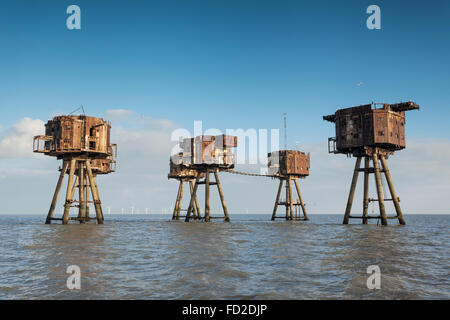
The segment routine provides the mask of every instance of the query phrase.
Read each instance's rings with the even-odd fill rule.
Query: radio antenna
[[[74,114],[76,112],[81,109],[83,113],[83,115],[85,115],[85,111],[83,106],[81,104],[81,106],[70,113],[68,114],[70,115]]]
[[[284,119],[284,150],[287,150],[287,113],[283,113]]]

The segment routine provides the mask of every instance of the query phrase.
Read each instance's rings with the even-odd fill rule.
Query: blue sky
[[[450,33],[449,5],[447,1],[247,1],[2,1],[0,7],[0,37],[3,47],[0,53],[0,108],[7,110],[0,121],[6,126],[14,123],[24,115],[46,119],[54,112],[69,112],[83,103],[89,113],[102,114],[108,109],[126,108],[157,118],[168,118],[183,126],[192,126],[192,120],[202,119],[208,127],[242,127],[269,128],[281,126],[281,112],[289,112],[292,140],[319,140],[332,133],[332,127],[322,121],[320,115],[331,113],[337,108],[375,101],[396,102],[400,100],[414,100],[422,106],[421,114],[410,115],[410,136],[449,137],[447,127],[450,75],[449,61]],[[82,15],[82,30],[66,30],[66,7],[74,2],[80,6]],[[365,24],[367,16],[365,10],[369,4],[379,4],[382,16],[382,30],[368,30]]]
[[[0,0],[0,110],[0,135],[25,117],[45,121],[58,113],[68,113],[82,104],[90,115],[106,116],[108,110],[117,109],[131,110],[146,117],[169,120],[178,126],[192,130],[194,120],[203,120],[205,128],[281,128],[282,112],[288,112],[289,145],[299,141],[303,144],[323,143],[334,134],[334,127],[321,119],[322,115],[333,113],[338,108],[368,103],[372,101],[393,102],[412,100],[422,106],[420,111],[407,113],[407,139],[413,141],[422,139],[449,140],[450,62],[450,2],[445,1],[233,1],[44,1]],[[371,3],[381,7],[381,30],[367,30],[366,25],[366,9]],[[80,5],[82,30],[66,29],[66,8],[72,4]],[[3,166],[7,168],[13,160],[4,160]],[[125,128],[131,124],[121,123]]]

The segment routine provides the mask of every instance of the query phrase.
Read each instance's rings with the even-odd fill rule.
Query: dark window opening
[[[94,142],[89,142],[89,149],[91,150],[95,150],[96,148],[96,143]]]

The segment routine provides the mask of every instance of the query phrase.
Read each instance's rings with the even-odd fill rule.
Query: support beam
[[[292,186],[291,178],[292,177],[288,176],[288,181],[289,199],[289,206],[290,216],[290,220],[295,220],[294,216],[293,203]]]
[[[74,176],[75,181],[74,181],[72,190],[70,195],[70,199],[73,199],[77,188],[78,188],[79,184],[79,178],[77,174],[76,176]]]
[[[225,221],[229,223],[230,219],[227,208],[225,200],[223,193],[222,187],[220,182],[219,177],[217,170],[215,171],[214,172],[215,178],[217,185],[218,190],[222,205],[225,218]]]
[[[383,191],[382,187],[381,178],[378,160],[378,156],[376,152],[373,155],[373,162],[375,170],[375,178],[378,197],[379,206],[381,218],[381,222],[383,226],[387,225],[386,213],[385,209]]]
[[[363,217],[367,217],[368,216],[369,196],[369,167],[370,161],[369,157],[365,156],[364,159],[365,164],[364,179],[364,183],[363,204]],[[367,218],[363,218],[362,223],[364,224],[368,224],[368,220]]]
[[[283,185],[283,181],[281,178],[280,181],[278,189],[275,203],[272,216],[272,221],[275,220],[276,216],[276,214],[280,197]]]
[[[354,196],[355,191],[357,183],[359,171],[358,170],[360,167],[361,161],[361,157],[357,157],[353,176],[350,190],[347,205],[343,222],[343,224],[348,224],[349,220],[349,218],[353,202]]]
[[[59,194],[64,180],[65,175],[69,166],[69,162],[64,160],[63,159],[63,164],[62,168],[53,197],[50,208],[47,217],[45,224],[51,224],[51,223],[54,213],[58,199]]]
[[[98,189],[98,187],[90,165],[90,161],[86,161],[86,167],[88,175],[89,181],[89,183],[91,187],[92,195],[94,202],[96,212],[97,222],[99,224],[103,224],[104,219],[103,216],[100,199]]]
[[[384,155],[380,155],[380,159],[383,167],[383,169],[388,185],[391,195],[392,200],[393,200],[397,215],[399,223],[402,225],[406,224],[404,219],[402,213],[399,202],[399,200],[395,191],[391,176],[388,167],[386,160]]]
[[[201,219],[201,213],[199,204],[197,195],[195,195],[195,202],[194,204],[196,209],[197,215],[197,219]],[[191,192],[191,197],[193,193],[194,181],[195,180],[190,180],[189,183],[190,183],[190,187],[192,191]]]
[[[302,199],[302,198],[298,182],[298,179],[294,179],[294,183],[296,188],[299,199],[303,214],[303,217],[305,221],[309,220],[304,203]]]
[[[289,214],[289,205],[290,201],[289,196],[289,186],[288,179],[286,176],[285,189],[285,195],[286,199],[285,204],[285,216],[286,220],[288,220],[290,219]]]
[[[85,178],[85,190],[86,208],[86,221],[90,221],[90,206],[89,201],[90,203],[90,198],[89,194],[90,190],[89,180],[87,176],[87,172],[85,172],[86,177]]]
[[[79,161],[79,172],[78,170],[79,178],[79,213],[78,218],[80,219],[80,223],[85,223],[85,176],[84,163],[83,161]]]
[[[184,180],[180,180],[180,188],[181,186],[180,194],[178,202],[177,212],[176,215],[177,215],[176,219],[179,220],[181,209],[182,211],[182,202],[184,191],[184,185],[185,181]]]
[[[205,221],[208,222],[210,221],[210,173],[209,169],[206,170],[205,183]]]
[[[66,195],[66,200],[64,210],[63,218],[62,222],[64,225],[68,223],[70,210],[73,197],[74,188],[73,183],[74,175],[76,167],[76,159],[71,159],[70,164],[70,169],[68,183]]]
[[[183,182],[184,181],[180,180],[177,195],[176,202],[174,207],[172,220],[176,220],[178,215],[179,210],[180,198]]]
[[[200,179],[200,174],[198,174],[195,181],[193,192],[193,196],[191,196],[190,203],[187,212],[185,220],[187,222],[189,222],[190,219],[190,215],[194,205],[195,205],[195,201],[198,188],[198,184]]]
[[[194,205],[193,206],[192,210],[193,214],[193,218],[196,219],[200,219],[200,217],[198,203],[197,197],[195,197]],[[193,194],[194,184],[192,180],[189,180],[188,182],[189,184],[190,196],[193,197]]]

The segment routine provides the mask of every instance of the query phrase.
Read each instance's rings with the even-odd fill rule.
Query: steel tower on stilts
[[[219,177],[219,171],[227,171],[234,168],[234,159],[232,149],[237,146],[237,137],[225,135],[213,136],[204,135],[185,139],[180,142],[180,146],[183,151],[171,157],[171,171],[169,177],[180,181],[176,203],[174,208],[173,219],[177,220],[181,217],[179,213],[181,210],[181,202],[183,190],[183,184],[188,181],[190,185],[190,200],[185,217],[185,221],[188,222],[192,219],[200,219],[208,222],[212,219],[222,218],[226,221],[230,221],[229,215]],[[224,217],[212,217],[210,211],[210,185],[216,185],[218,190],[223,210]],[[204,217],[201,216],[197,195],[199,185],[205,185],[205,198]],[[211,174],[213,174],[215,181],[211,181]]]
[[[405,111],[420,109],[418,105],[413,102],[402,102],[397,104],[375,103],[337,110],[335,114],[322,117],[325,120],[335,123],[336,129],[336,136],[328,139],[328,153],[343,154],[356,157],[356,162],[344,217],[343,224],[348,224],[350,219],[361,219],[363,224],[368,224],[369,219],[379,219],[384,227],[388,224],[387,219],[397,219],[400,224],[404,226],[405,222],[400,206],[400,200],[396,193],[390,172],[386,161],[389,155],[406,147],[405,138]],[[361,216],[350,215],[360,171],[364,173],[363,212]],[[369,198],[369,180],[370,174],[374,174],[377,198]],[[378,202],[379,208],[379,216],[370,216],[368,210],[369,202]],[[392,201],[396,212],[396,216],[386,216],[385,201]],[[385,199],[381,178],[382,173],[385,176],[391,197]],[[364,168],[360,165],[364,158]]]
[[[111,125],[102,119],[82,115],[76,116],[69,115],[55,117],[46,124],[45,135],[35,136],[33,143],[33,151],[57,158],[62,161],[59,178],[45,223],[50,225],[52,221],[60,221],[65,224],[72,220],[84,223],[95,219],[98,224],[103,224],[104,219],[96,176],[115,172],[117,152],[117,146],[110,143],[110,135]],[[68,174],[68,180],[63,215],[60,219],[53,217],[66,174]],[[69,216],[71,207],[78,207],[78,214],[75,218]],[[90,217],[90,204],[94,205],[96,216]],[[78,188],[78,200],[73,199]],[[92,195],[92,201],[89,200]]]
[[[168,176],[169,179],[174,179],[180,182],[179,184],[177,196],[173,212],[172,220],[178,220],[186,217],[186,215],[182,216],[180,215],[181,211],[187,211],[187,209],[182,209],[181,207],[184,191],[184,184],[188,183],[190,191],[190,195],[192,198],[194,187],[194,182],[199,174],[197,170],[188,168],[180,164],[178,165],[174,164],[171,158],[170,163],[170,172]],[[195,196],[193,208],[192,207],[193,215],[192,219],[201,219],[201,213],[197,196]]]
[[[287,220],[309,220],[299,187],[298,178],[304,179],[309,175],[310,161],[310,155],[296,150],[280,150],[268,154],[268,169],[269,175],[275,176],[280,180],[272,216],[272,221],[278,218],[284,218]],[[285,217],[276,217],[277,211],[279,205],[284,205],[286,209],[286,213]],[[282,195],[283,184],[285,184],[286,193],[285,201],[280,201],[281,193]],[[293,186],[295,186],[295,190],[298,198],[295,201],[295,195],[293,195]]]

